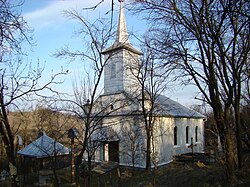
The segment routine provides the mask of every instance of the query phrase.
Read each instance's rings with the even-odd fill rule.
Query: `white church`
[[[113,45],[103,51],[104,58],[109,61],[104,71],[104,93],[96,100],[95,108],[96,112],[104,107],[109,106],[104,110],[110,114],[101,120],[102,129],[93,134],[92,140],[101,142],[95,153],[95,161],[114,161],[119,163],[119,165],[140,167],[145,169],[146,163],[146,139],[145,128],[141,105],[141,100],[135,95],[140,95],[141,89],[134,75],[142,53],[131,45],[129,41],[124,12],[124,4],[121,0],[117,30],[116,39]],[[193,152],[204,152],[204,147],[205,143],[204,136],[204,126],[205,116],[195,111],[189,109],[163,95],[158,95],[155,101],[153,137],[152,135],[151,146],[152,167],[157,164],[158,166],[173,162],[173,155],[188,153],[192,151],[189,145],[195,144]]]

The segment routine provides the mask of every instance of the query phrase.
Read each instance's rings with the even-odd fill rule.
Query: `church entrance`
[[[103,153],[104,154],[103,157],[104,161],[111,161],[119,163],[119,141],[111,141],[113,142],[108,142],[104,143],[103,150],[104,150]]]

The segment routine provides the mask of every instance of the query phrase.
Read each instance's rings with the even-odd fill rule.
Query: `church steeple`
[[[123,92],[131,93],[136,91],[134,90],[139,90],[138,86],[139,84],[137,79],[133,76],[137,74],[139,63],[139,58],[142,52],[138,50],[131,45],[129,41],[129,36],[127,30],[125,17],[124,10],[124,0],[119,0],[120,4],[120,9],[117,28],[116,37],[114,43],[109,47],[102,51],[102,54],[105,55],[105,59],[108,60],[107,64],[104,70],[104,94],[113,94]]]
[[[116,42],[123,43],[129,43],[128,36],[127,28],[126,25],[126,21],[124,11],[124,4],[123,0],[119,0],[120,4],[120,10],[119,14],[117,30],[115,43]]]

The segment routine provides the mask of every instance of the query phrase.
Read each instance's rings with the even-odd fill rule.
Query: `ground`
[[[216,186],[250,186],[250,180],[249,176],[250,170],[249,166],[241,171],[235,171],[234,176],[230,181],[227,179],[224,167],[219,163],[207,165],[203,165],[202,163],[178,163],[174,162],[169,165],[165,167],[159,169],[156,175],[155,180],[155,186],[164,187],[162,186],[178,187],[183,186],[187,187]],[[136,172],[133,176],[122,179],[118,185],[106,185],[109,186],[127,186],[148,187],[153,186],[154,182],[154,172],[148,173],[140,173]]]
[[[244,165],[242,170],[238,170],[233,173],[233,177],[229,180],[226,176],[225,167],[222,160],[218,161],[215,163],[206,164],[199,162],[191,163],[177,162],[173,162],[166,166],[157,169],[156,177],[154,177],[154,171],[148,172],[135,171],[132,176],[132,170],[124,171],[120,180],[115,177],[117,175],[115,170],[112,174],[106,174],[106,176],[100,177],[99,182],[100,186],[135,187],[149,187],[154,186],[161,187],[169,186],[170,187],[179,187],[183,186],[188,187],[201,187],[216,186],[220,187],[235,186],[250,186],[250,153],[246,153],[244,159]],[[93,186],[98,186],[98,184],[94,182]],[[97,180],[91,180],[95,182]]]
[[[201,187],[216,186],[220,187],[237,186],[250,186],[250,153],[246,153],[244,157],[243,166],[242,170],[238,170],[233,173],[233,177],[230,179],[227,178],[225,166],[222,161],[218,161],[214,163],[205,164],[201,162],[173,162],[166,166],[159,168],[154,176],[154,171],[149,172],[145,172],[137,171],[133,173],[130,171],[122,171],[121,179],[116,179],[117,171],[113,171],[113,173],[102,176],[99,179],[99,186],[110,186],[129,187],[133,186],[138,187],[149,187],[154,186],[161,187],[166,186],[175,187],[179,187],[183,186],[188,187]],[[94,182],[93,186],[98,186],[98,184]],[[98,180],[91,180],[95,182]]]
[[[233,177],[229,180],[227,179],[224,166],[221,160],[216,163],[206,164],[199,162],[192,163],[174,162],[166,166],[157,169],[156,177],[154,177],[154,171],[149,172],[135,171],[130,170],[120,169],[120,173],[115,170],[104,175],[100,176],[95,175],[91,177],[91,186],[122,187],[150,187],[154,185],[158,187],[168,186],[173,187],[178,187],[182,186],[189,187],[201,187],[216,186],[220,187],[229,186],[250,186],[250,152],[244,158],[244,165],[242,170],[236,171],[234,172]],[[68,186],[72,186],[70,183],[70,168],[57,171],[59,179],[61,177],[61,182],[60,186],[64,187]],[[0,182],[0,186],[9,186],[8,182]],[[26,187],[30,186],[34,186],[32,183],[28,185],[23,185]],[[120,174],[120,178],[117,176]],[[80,183],[83,183],[82,179]],[[31,178],[29,181],[32,182]]]

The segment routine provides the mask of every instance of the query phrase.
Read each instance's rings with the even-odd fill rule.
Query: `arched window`
[[[186,143],[190,142],[189,141],[189,126],[187,126],[186,129]]]
[[[175,125],[174,130],[174,145],[177,145],[177,127]]]
[[[195,142],[198,142],[198,126],[196,126],[195,131]]]

